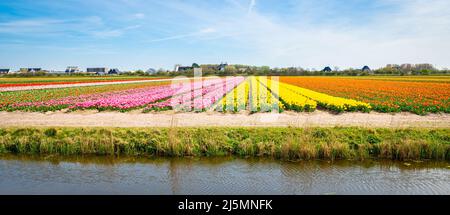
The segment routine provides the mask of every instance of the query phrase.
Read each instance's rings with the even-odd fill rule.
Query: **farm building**
[[[327,66],[321,71],[324,72],[332,72],[332,69],[328,66]]]
[[[80,69],[78,67],[74,66],[68,66],[65,71],[65,73],[76,73],[80,72]]]
[[[65,71],[52,70],[50,71],[46,71],[50,74],[65,74],[66,72]]]
[[[152,68],[148,68],[150,69],[146,70],[146,73],[149,74],[155,74],[158,72],[154,69]]]
[[[238,68],[238,71],[242,73],[245,72],[251,68]]]
[[[432,64],[426,63],[422,63],[424,64],[415,64],[415,69],[418,70],[435,70],[434,66]]]
[[[42,69],[40,68],[21,68],[20,71],[23,72],[28,73],[32,73],[42,71]]]
[[[369,74],[374,74],[374,73],[370,68],[370,67],[366,65],[360,70],[363,72],[365,72]]]
[[[393,69],[400,69],[401,68],[400,65],[396,64],[388,64],[387,63],[386,68]]]
[[[229,65],[226,63],[222,63],[216,68],[220,71],[225,71],[225,68]]]
[[[371,70],[367,65],[365,66],[361,69],[361,71],[366,72],[370,72]]]
[[[5,74],[9,73],[10,69],[0,69],[0,74]]]
[[[108,74],[112,75],[113,74],[119,74],[120,73],[119,69],[115,68],[114,69],[110,69],[108,72]]]
[[[191,70],[194,68],[191,66],[182,66],[178,64],[176,65],[175,66],[175,70],[173,71],[178,72]]]
[[[95,67],[93,68],[87,68],[86,72],[88,73],[101,74],[105,74],[109,72],[109,69],[105,67]]]
[[[412,64],[406,63],[408,64],[403,64],[400,66],[402,70],[413,70],[414,69],[414,65]]]
[[[226,67],[227,65],[228,67],[228,63],[226,63],[220,62],[222,63],[218,64],[207,65],[206,68],[220,71],[224,71]]]

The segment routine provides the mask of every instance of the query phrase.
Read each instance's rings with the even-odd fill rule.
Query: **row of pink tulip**
[[[87,100],[83,102],[79,102],[70,107],[72,109],[97,109],[101,110],[106,109],[127,110],[141,107],[145,105],[169,98],[175,95],[179,94],[183,94],[192,91],[192,89],[199,89],[213,85],[213,86],[221,82],[221,79],[212,79],[200,81],[195,81],[179,82],[164,86],[140,89],[133,92],[127,92],[123,94],[116,94],[110,95],[106,97],[102,97],[92,100]]]
[[[40,102],[26,102],[14,104],[11,107],[18,109],[22,109],[28,107],[33,107],[34,109],[38,109],[49,110],[47,109],[56,110],[65,108],[74,109],[81,109],[96,108],[103,109],[107,108],[116,109],[127,109],[141,105],[147,104],[149,102],[155,101],[172,95],[171,92],[174,92],[178,89],[172,89],[170,85],[164,85],[162,86],[150,87],[135,89],[91,94],[76,96],[72,96]]]
[[[233,89],[245,79],[242,77],[237,77],[233,78],[227,78],[226,80],[222,79],[221,83],[212,85],[205,87],[194,89],[193,91],[175,96],[167,100],[160,102],[148,105],[144,112],[147,112],[153,110],[159,110],[174,109],[178,111],[203,111],[210,107],[219,100],[227,93]]]
[[[154,103],[163,100],[172,100],[170,98],[176,97],[179,95],[192,94],[191,97],[195,98],[216,88],[223,87],[225,79],[217,78],[215,79],[206,79],[202,81],[198,81],[178,82],[171,85],[154,86],[150,87],[135,89],[110,92],[67,97],[41,102],[27,102],[14,104],[13,107],[17,109],[27,109],[27,107],[33,107],[34,110],[58,110],[68,108],[72,110],[79,109],[93,109],[104,110],[109,109],[123,111],[142,107],[148,104]]]

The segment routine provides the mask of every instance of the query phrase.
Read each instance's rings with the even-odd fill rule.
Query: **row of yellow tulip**
[[[261,84],[257,77],[250,77],[243,82],[219,101],[213,108],[218,111],[238,112],[244,110],[248,110],[252,112],[269,112],[275,110],[281,110],[283,107],[283,105],[275,95],[273,95],[267,87]]]
[[[247,109],[248,103],[249,93],[250,83],[248,79],[239,84],[234,90],[233,90],[224,96],[213,108],[218,111],[222,111],[237,112],[242,111]]]
[[[238,112],[244,110],[248,110],[251,112],[268,112],[276,110],[280,111],[284,109],[296,111],[314,111],[318,105],[324,108],[338,112],[349,111],[360,111],[367,112],[371,110],[371,106],[369,104],[351,99],[336,97],[321,93],[282,82],[275,79],[263,77],[248,77],[245,81],[238,85],[234,90],[229,93],[218,102],[214,108],[219,111]]]
[[[300,112],[303,111],[308,111],[310,112],[315,110],[317,106],[317,102],[307,97],[297,93],[291,89],[283,83],[278,81],[261,77],[259,79],[264,82],[265,81],[267,82],[267,86],[268,86],[272,93],[279,96],[286,109]]]
[[[370,112],[371,108],[370,104],[364,102],[356,101],[356,100],[337,97],[332,96],[307,89],[292,85],[281,82],[279,82],[279,88],[281,89],[290,91],[294,93],[315,101],[322,107],[331,110],[338,112],[349,111],[357,111]],[[281,96],[283,100],[290,96],[285,97]]]
[[[255,77],[250,77],[249,80],[250,84],[250,88],[249,103],[249,108],[251,112],[255,112],[258,110],[259,98],[258,93],[259,89],[259,85]]]
[[[257,111],[264,112],[277,111],[281,111],[284,107],[283,103],[279,100],[277,96],[275,96],[267,86],[267,79],[264,77],[250,77],[251,88],[250,101],[250,108],[251,112],[259,112]]]

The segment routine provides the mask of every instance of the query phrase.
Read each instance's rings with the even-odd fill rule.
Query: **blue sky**
[[[63,70],[66,66],[73,65],[82,67],[103,66],[118,68],[122,70],[156,68],[172,69],[176,63],[189,65],[195,62],[202,64],[226,62],[236,64],[267,65],[273,67],[297,66],[320,69],[327,65],[343,68],[369,66],[375,69],[389,63],[431,63],[440,68],[450,67],[450,1],[446,0],[244,0],[183,0],[38,0],[0,0],[0,68],[41,67],[47,69]]]

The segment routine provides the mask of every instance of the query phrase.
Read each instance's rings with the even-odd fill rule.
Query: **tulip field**
[[[421,115],[429,113],[450,113],[450,82],[437,78],[381,78],[319,77],[252,77],[235,77],[194,79],[182,81],[165,81],[142,83],[125,83],[97,86],[10,91],[0,92],[0,111],[38,111],[42,112],[64,110],[68,112],[80,110],[116,111],[125,112],[132,110],[140,110],[144,112],[152,112],[172,110],[179,112],[194,112],[215,111],[225,113],[250,112],[280,112],[284,111],[307,112],[312,112],[318,109],[329,111],[334,113],[347,112],[409,112]],[[36,86],[62,82],[57,80],[52,81],[33,79],[27,84],[24,78],[15,80],[3,81],[3,87],[11,87],[29,84]],[[69,79],[65,82],[79,83],[92,80],[83,80]],[[123,79],[107,79],[102,81],[119,81]]]
[[[64,76],[62,77],[39,77],[17,78],[0,78],[0,88],[8,87],[31,86],[55,85],[64,84],[92,83],[95,82],[110,82],[129,81],[150,80],[159,79],[152,77],[144,77],[146,78],[129,76],[128,77],[112,76],[87,77],[81,77]]]
[[[114,95],[125,94],[131,90],[147,89],[153,87],[171,84],[168,82],[153,82],[151,83],[129,84],[122,84],[102,86],[91,86],[87,87],[65,88],[47,89],[35,90],[15,91],[7,92],[0,92],[0,110],[7,111],[21,110],[22,111],[55,111],[64,109],[76,104],[76,101],[87,101],[88,99],[103,98],[109,95]]]
[[[281,77],[280,80],[284,83],[301,87],[333,96],[344,98],[352,99],[370,104],[370,109],[379,112],[410,112],[418,114],[435,113],[441,112],[446,113],[450,113],[450,83],[447,78],[438,79],[422,78],[424,79],[414,78],[385,78],[386,80],[380,78],[372,79],[339,78],[321,77]],[[440,83],[436,80],[442,80]]]
[[[172,84],[171,87],[176,89],[171,95],[169,99],[159,102],[146,105],[148,106],[143,111],[146,112],[153,110],[163,110],[174,109],[180,111],[204,111],[211,107],[215,103],[233,89],[245,79],[242,77],[232,77],[234,78],[220,79],[215,79],[205,80],[201,83],[195,82],[191,82],[187,84]]]

